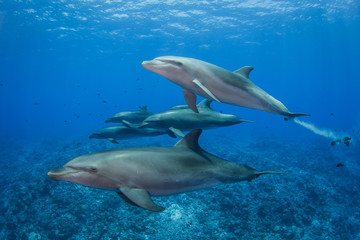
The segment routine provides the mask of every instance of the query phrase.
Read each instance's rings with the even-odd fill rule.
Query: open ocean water
[[[0,217],[0,239],[264,239],[360,239],[360,73],[360,2],[353,0],[313,0],[291,1],[250,0],[189,1],[185,0],[153,0],[133,1],[111,0],[64,0],[54,1],[16,0],[0,0]],[[155,213],[127,204],[114,193],[71,183],[54,181],[47,177],[47,171],[60,167],[74,157],[93,152],[124,147],[172,146],[179,140],[164,136],[120,140],[117,145],[103,139],[88,139],[96,129],[116,124],[105,123],[105,119],[118,112],[136,110],[145,104],[151,112],[161,112],[175,105],[185,104],[181,88],[162,77],[141,67],[142,61],[168,55],[193,57],[234,71],[244,66],[254,66],[249,79],[279,100],[293,112],[309,113],[312,117],[299,117],[298,122],[284,121],[282,116],[226,104],[212,103],[213,109],[255,122],[203,131],[199,144],[207,151],[227,160],[248,165],[258,170],[286,171],[287,175],[266,175],[252,181],[218,186],[176,195],[153,197],[154,202],[166,208],[165,212]],[[344,141],[346,136],[352,139],[347,146]]]

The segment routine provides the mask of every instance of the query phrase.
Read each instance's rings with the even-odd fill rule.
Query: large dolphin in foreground
[[[123,199],[128,203],[152,211],[158,212],[164,210],[164,208],[155,204],[150,197],[152,195],[167,195],[185,192],[225,183],[233,183],[246,180],[250,181],[264,174],[278,174],[281,172],[260,172],[248,166],[227,161],[222,159],[203,150],[198,144],[198,139],[202,130],[194,130],[189,133],[173,147],[155,147],[127,148],[104,151],[76,157],[64,165],[63,168],[52,170],[47,174],[51,179],[72,182],[86,186],[91,187],[114,191]]]
[[[153,114],[153,113],[148,111],[147,108],[146,104],[145,106],[139,107],[139,110],[133,111],[128,111],[116,113],[116,114],[108,118],[105,122],[107,123],[111,122],[116,123],[122,123],[123,121],[127,121],[133,123],[140,123],[146,118]]]
[[[146,127],[142,128],[138,128],[139,124],[132,124],[126,121],[122,121],[124,125],[114,126],[107,127],[99,129],[93,132],[89,137],[90,138],[103,139],[107,139],[111,142],[117,144],[119,143],[115,140],[122,140],[127,139],[144,137],[151,136],[157,136],[167,134],[171,137],[176,138],[176,137],[173,132],[167,129],[157,129]]]
[[[232,72],[212,64],[192,58],[172,56],[163,56],[150,61],[144,61],[141,65],[145,68],[159,74],[182,87],[186,102],[193,111],[199,113],[196,104],[196,94],[219,102],[223,102],[239,106],[260,110],[271,113],[283,115],[288,119],[300,116],[308,116],[308,114],[298,113],[292,113],[279,101],[254,84],[249,78],[249,74],[254,68],[246,66],[234,72]]]
[[[205,99],[198,104],[197,105],[198,113],[193,112],[187,105],[180,105],[173,107],[166,111],[154,114],[145,119],[142,124],[139,125],[139,128],[145,127],[152,128],[168,130],[172,131],[179,136],[184,136],[181,131],[188,131],[196,129],[208,129],[229,126],[249,121],[245,120],[233,115],[220,113],[214,110],[209,106],[213,100]]]

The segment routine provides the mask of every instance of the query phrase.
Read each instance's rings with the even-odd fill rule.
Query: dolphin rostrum
[[[172,147],[150,147],[128,148],[117,149],[93,153],[77,157],[71,160],[59,169],[52,170],[47,174],[52,180],[67,181],[72,182],[86,186],[91,187],[114,191],[123,199],[128,203],[151,211],[159,212],[164,210],[164,208],[155,204],[150,196],[175,194],[204,188],[225,183],[233,183],[246,180],[250,181],[264,174],[280,174],[280,172],[274,172],[270,171],[260,172],[248,166],[227,161],[222,159],[203,150],[198,144],[198,139],[202,131],[198,129],[190,132],[181,140]]]
[[[99,129],[93,132],[89,137],[90,138],[103,139],[107,139],[111,142],[117,144],[119,143],[115,140],[122,140],[127,139],[144,137],[151,136],[157,136],[167,134],[171,137],[176,138],[176,137],[172,131],[168,129],[157,129],[148,127],[138,128],[139,124],[132,124],[127,121],[124,120],[122,121],[124,125],[112,126]]]
[[[226,126],[230,126],[244,122],[251,122],[233,115],[220,113],[214,110],[209,106],[213,100],[205,99],[198,104],[197,103],[198,114],[194,112],[186,105],[181,105],[175,106],[166,111],[154,114],[145,119],[142,124],[139,125],[139,128],[146,127],[150,128],[163,129],[167,129],[171,131],[180,136],[184,136],[181,131],[188,131],[196,129],[208,129]]]
[[[150,61],[144,61],[141,65],[145,68],[159,74],[183,88],[183,91],[186,102],[193,111],[199,113],[196,104],[196,94],[207,98],[212,99],[218,102],[222,102],[244,107],[260,110],[271,113],[282,115],[289,119],[300,116],[308,116],[308,114],[298,113],[292,113],[279,101],[267,93],[256,85],[249,79],[249,74],[254,69],[248,65],[234,72],[229,71],[225,69],[209,63],[196,59],[184,57],[170,56],[163,56]]]
[[[116,123],[120,123],[125,120],[126,121],[133,123],[141,123],[144,119],[153,114],[152,112],[147,111],[147,106],[145,105],[146,106],[139,107],[139,110],[133,111],[127,111],[118,113],[108,118],[105,122],[107,123],[111,122]]]

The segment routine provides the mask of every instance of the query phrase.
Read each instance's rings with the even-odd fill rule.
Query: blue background
[[[246,64],[255,68],[250,77],[253,82],[281,101],[293,112],[304,112],[312,114],[311,121],[323,127],[351,130],[359,124],[359,110],[360,103],[358,95],[359,83],[358,64],[360,52],[359,5],[354,0],[345,4],[334,1],[254,1],[226,1],[193,3],[186,1],[161,3],[156,1],[133,2],[111,1],[2,1],[0,15],[0,78],[2,86],[0,90],[0,108],[3,122],[0,126],[0,136],[5,138],[14,137],[19,138],[40,136],[85,135],[101,125],[106,118],[116,112],[127,110],[135,110],[138,106],[147,104],[149,109],[156,112],[184,102],[181,89],[162,77],[146,70],[140,65],[142,61],[165,55],[187,56],[200,59],[234,71]],[[233,106],[214,104],[216,109],[232,113],[259,123],[255,128],[261,128],[266,125],[277,131],[284,128],[282,119],[259,112]]]
[[[360,239],[359,224],[360,184],[360,101],[359,97],[360,81],[360,2],[353,0],[304,1],[236,0],[209,1],[167,0],[163,1],[151,0],[135,1],[107,0],[55,1],[0,0],[0,193],[0,239],[52,239],[313,239]],[[126,204],[113,193],[48,179],[46,174],[51,169],[58,168],[74,157],[92,152],[119,147],[142,146],[172,146],[177,140],[165,136],[121,141],[118,146],[103,140],[87,139],[94,130],[110,125],[103,122],[110,116],[121,111],[135,110],[144,105],[152,112],[163,111],[173,106],[185,103],[181,88],[162,77],[143,68],[140,62],[167,55],[193,57],[233,71],[247,65],[255,67],[249,76],[252,81],[287,106],[290,111],[307,113],[313,116],[300,118],[322,129],[353,137],[353,144],[349,147],[344,145],[330,146],[331,140],[315,134],[291,121],[285,122],[281,116],[225,104],[213,103],[214,109],[256,122],[205,131],[200,138],[200,145],[206,150],[227,160],[246,164],[259,170],[276,170],[290,173],[282,176],[265,176],[248,183],[220,186],[190,193],[154,198],[156,203],[167,208],[163,213],[155,214]],[[344,167],[335,167],[342,162]]]

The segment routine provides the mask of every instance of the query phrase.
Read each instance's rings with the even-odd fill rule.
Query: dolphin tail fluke
[[[241,118],[240,122],[244,122],[253,123],[257,123],[254,121],[248,120],[242,119]]]
[[[288,174],[284,172],[270,171],[262,171],[264,172],[260,172],[256,174],[257,177],[262,175],[269,174]]]
[[[111,143],[118,144],[120,143],[115,140],[117,139],[112,138],[108,138],[108,139]]]
[[[257,178],[262,175],[269,174],[286,174],[288,173],[273,171],[263,171],[261,172],[257,172],[251,176],[251,177],[247,179],[249,181],[247,182],[251,182],[253,179]]]
[[[285,117],[284,119],[285,121],[292,120],[297,117],[304,116],[311,116],[310,114],[300,113],[288,113]]]

